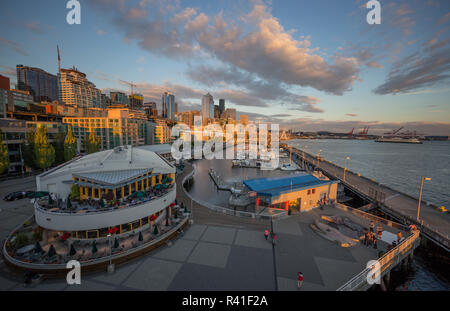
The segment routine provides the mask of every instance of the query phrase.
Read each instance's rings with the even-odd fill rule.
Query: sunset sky
[[[308,0],[236,1],[204,0],[200,1],[116,0],[81,0],[81,25],[67,25],[66,20],[66,1],[47,0],[35,1],[0,1],[0,73],[10,77],[14,88],[16,64],[21,64],[41,68],[56,75],[57,69],[56,44],[60,46],[63,68],[75,66],[103,91],[118,90],[129,92],[129,88],[118,80],[132,81],[138,85],[137,91],[145,95],[145,101],[155,101],[160,105],[162,92],[168,90],[174,93],[180,110],[199,109],[202,95],[209,91],[216,99],[225,98],[227,106],[249,115],[251,120],[274,122],[299,130],[327,130],[345,132],[371,125],[370,133],[378,134],[401,126],[424,134],[450,135],[450,0],[381,1],[381,25],[368,25],[366,21],[367,9],[365,0]]]

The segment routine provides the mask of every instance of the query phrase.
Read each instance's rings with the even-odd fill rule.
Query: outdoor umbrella
[[[163,184],[163,188],[166,188],[164,189],[168,188],[168,185],[167,184]]]
[[[154,186],[154,189],[159,190],[161,188],[161,184],[158,184]]]
[[[114,241],[114,246],[112,247],[117,248],[119,247],[119,242],[117,238],[117,236]]]
[[[170,205],[170,207],[172,207],[176,206],[176,203],[174,202],[173,201]]]
[[[98,250],[96,245],[96,241],[94,240],[92,247],[92,254],[95,254]]]
[[[73,244],[72,243],[70,249],[69,254],[70,256],[74,256],[76,253],[76,251]]]
[[[143,237],[142,232],[139,232],[138,242],[139,241],[143,241]]]
[[[35,244],[35,250],[34,248],[35,253],[40,253],[42,252],[42,248],[39,242],[37,240]]]
[[[172,182],[172,178],[168,177],[170,178],[167,178],[167,182]]]
[[[144,193],[142,191],[138,191],[137,194],[137,198],[143,198],[144,197]]]
[[[43,191],[39,191],[35,193],[34,198],[40,198],[46,196],[50,195],[49,194],[48,192]]]
[[[47,257],[54,257],[52,256],[56,255],[56,251],[53,245],[52,246],[52,243],[50,247],[47,255],[49,256]]]

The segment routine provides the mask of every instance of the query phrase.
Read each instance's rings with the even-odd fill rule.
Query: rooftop
[[[283,193],[287,193],[304,189],[307,189],[319,186],[327,185],[335,183],[338,183],[338,181],[327,180],[323,180],[319,179],[312,175],[306,174],[298,174],[296,175],[292,175],[280,177],[270,178],[249,179],[243,182],[250,190],[255,191],[260,195],[272,196],[276,196]]]

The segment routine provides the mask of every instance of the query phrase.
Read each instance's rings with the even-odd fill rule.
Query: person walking
[[[374,221],[371,221],[370,228],[370,232],[374,232],[375,231],[374,228],[375,230],[375,225]]]
[[[377,234],[379,239],[381,240],[382,234],[383,229],[381,225],[378,225],[377,228]]]
[[[367,235],[367,229],[364,228],[363,235],[363,244],[366,245],[367,245],[368,238]]]
[[[272,242],[275,246],[276,242],[276,239],[277,237],[275,233],[273,233],[272,236]]]
[[[264,233],[265,239],[268,240],[269,232],[270,231],[266,229]]]
[[[376,250],[377,248],[377,234],[373,233],[373,246]]]
[[[367,246],[371,246],[372,244],[372,237],[373,239],[372,234],[371,232],[368,232],[368,241]]]
[[[298,289],[301,289],[303,282],[304,277],[303,276],[302,272],[298,272]]]

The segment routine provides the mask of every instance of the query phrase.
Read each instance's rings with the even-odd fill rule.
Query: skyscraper
[[[127,95],[125,93],[121,92],[110,92],[110,95],[112,103],[115,104],[127,106],[129,106],[129,99]]]
[[[142,108],[144,100],[144,98],[142,94],[134,94],[129,96],[129,104],[130,108],[134,109],[138,109]]]
[[[66,104],[83,108],[101,107],[101,93],[99,89],[97,89],[95,85],[86,78],[86,74],[79,71],[75,68],[70,69],[61,69],[58,75],[58,81],[60,86],[59,91],[59,97],[60,101]]]
[[[29,91],[36,102],[45,101],[51,101],[58,100],[58,91],[57,76],[49,73],[39,68],[30,67],[21,65],[16,65],[18,90]]]
[[[211,118],[214,118],[214,103],[213,96],[209,93],[205,94],[207,95],[203,95],[202,100],[202,120],[203,124],[206,124],[207,120]]]
[[[162,97],[162,117],[167,119],[174,120],[175,118],[175,96],[169,92],[165,92]]]
[[[224,114],[225,110],[225,99],[219,99],[219,117],[222,118]]]

